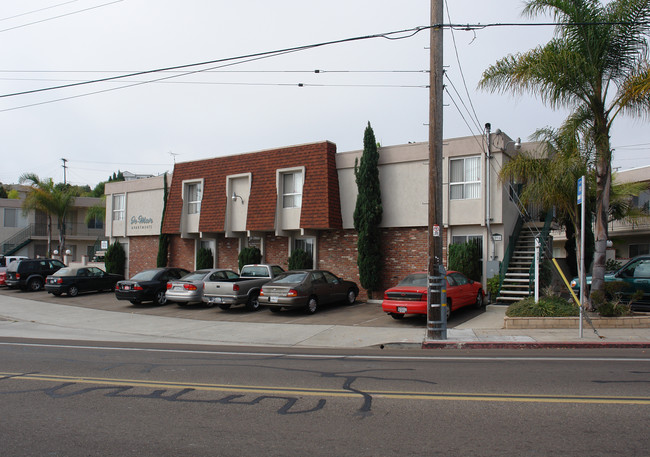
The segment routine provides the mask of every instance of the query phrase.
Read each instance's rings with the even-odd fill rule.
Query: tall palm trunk
[[[610,200],[610,194],[612,181],[611,170],[611,151],[609,137],[609,129],[605,113],[599,113],[594,122],[596,151],[597,152],[596,169],[596,189],[597,193],[596,206],[596,217],[594,229],[595,243],[594,260],[592,274],[592,279],[591,290],[601,290],[604,283],[604,279],[606,259],[606,253],[608,237],[608,224]]]

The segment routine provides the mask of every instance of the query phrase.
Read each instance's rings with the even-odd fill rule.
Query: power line
[[[91,10],[117,3],[124,1],[122,0],[115,0],[110,2],[79,10],[64,14],[44,19],[25,24],[4,29],[1,29],[0,32],[4,32],[13,30],[53,20]],[[24,14],[29,14],[28,12]]]
[[[71,3],[74,3],[79,0],[72,0],[61,3],[47,7],[42,8],[35,10],[30,11],[12,16],[3,18],[0,18],[0,22],[3,21],[14,19],[20,17],[50,9],[51,9]]]
[[[136,72],[115,76],[74,83],[0,95],[0,98],[4,98],[55,90],[124,79],[131,77],[182,69],[235,61],[244,61],[229,64],[232,65],[262,58],[274,57],[279,55],[332,45],[378,38],[393,39],[402,39],[409,38],[422,31],[430,27],[418,27],[414,28],[372,35],[354,37],[287,48],[273,51],[267,51],[226,58],[210,60],[201,62],[173,66]],[[207,69],[203,69],[168,77],[168,78],[205,71]],[[405,36],[391,37],[394,35],[403,35],[409,33]]]

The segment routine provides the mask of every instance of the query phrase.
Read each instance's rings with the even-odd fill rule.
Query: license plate
[[[270,298],[270,302],[273,303],[278,303],[278,297],[276,296],[271,296]]]
[[[397,312],[400,313],[406,313],[407,311],[407,307],[403,306],[398,306],[397,308]]]
[[[130,286],[128,285],[126,285],[122,288],[125,290],[130,290]]]
[[[183,290],[183,286],[175,286],[174,285],[173,290]]]
[[[221,303],[222,300],[221,297],[210,297],[209,299],[209,303]]]

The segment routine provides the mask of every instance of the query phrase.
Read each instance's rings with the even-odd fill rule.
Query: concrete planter
[[[579,317],[504,317],[504,329],[546,329],[579,328]],[[590,317],[595,328],[650,328],[650,316],[627,316],[623,317]],[[585,318],[583,326],[589,326]]]

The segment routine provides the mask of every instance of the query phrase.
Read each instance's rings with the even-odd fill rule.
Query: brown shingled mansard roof
[[[305,166],[305,171],[300,226],[305,229],[341,229],[342,225],[338,179],[335,160],[336,146],[329,142],[316,143],[190,162],[178,163],[174,166],[173,178],[169,193],[162,233],[173,234],[180,233],[182,205],[182,183],[187,180],[204,179],[204,185],[199,227],[200,232],[224,232],[226,207],[228,199],[226,192],[226,177],[251,172],[251,192],[248,203],[247,230],[254,231],[274,231],[274,226],[277,196],[276,185],[276,170],[280,169]]]

